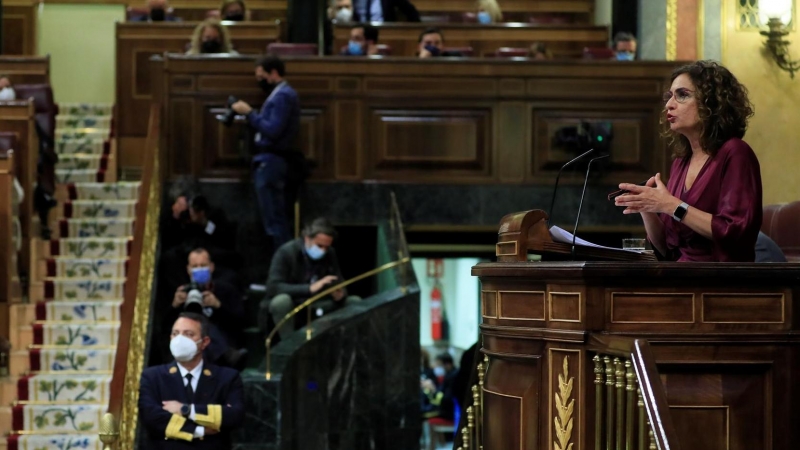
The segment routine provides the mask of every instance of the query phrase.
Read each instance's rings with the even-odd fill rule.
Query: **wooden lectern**
[[[675,426],[673,448],[692,449],[792,450],[800,440],[800,389],[795,389],[800,373],[800,321],[794,315],[794,295],[800,295],[800,264],[677,263],[648,261],[622,262],[525,262],[527,251],[562,253],[570,250],[549,240],[543,211],[531,211],[503,217],[499,234],[496,263],[483,263],[473,267],[472,274],[480,278],[482,309],[481,342],[488,364],[482,386],[480,444],[484,450],[507,449],[535,450],[625,448],[626,431],[620,424],[625,415],[604,414],[612,420],[607,430],[599,425],[606,404],[597,394],[619,392],[620,398],[635,399],[630,368],[599,357],[600,343],[629,340],[646,341],[651,348],[656,385],[664,394],[664,409]],[[620,354],[610,343],[605,347],[611,355]],[[591,251],[593,258],[606,255]]]
[[[528,253],[540,254],[545,259],[565,259],[573,257],[578,260],[635,261],[656,261],[655,255],[649,253],[640,253],[622,250],[589,247],[576,245],[574,255],[571,244],[556,242],[552,239],[547,222],[549,217],[543,210],[531,210],[506,215],[501,220],[496,247],[496,254],[498,262],[526,261]]]

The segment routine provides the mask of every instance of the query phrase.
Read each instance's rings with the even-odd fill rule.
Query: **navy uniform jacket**
[[[204,361],[203,370],[195,392],[195,420],[193,421],[178,414],[172,414],[162,409],[162,401],[174,400],[187,404],[184,382],[176,363],[172,363],[148,368],[143,371],[140,386],[139,405],[140,420],[148,431],[149,443],[144,448],[169,450],[178,449],[231,449],[230,435],[232,430],[242,424],[244,416],[243,393],[243,384],[239,373],[233,369],[216,366]],[[193,433],[198,425],[205,427],[206,435],[201,439],[193,439]],[[208,435],[209,429],[220,430],[218,434]]]

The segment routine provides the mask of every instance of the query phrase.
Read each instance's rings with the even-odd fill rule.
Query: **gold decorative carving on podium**
[[[571,399],[574,381],[574,377],[569,377],[569,371],[568,356],[564,356],[563,360],[562,373],[558,375],[558,392],[555,393],[555,404],[557,415],[554,419],[554,423],[556,438],[554,442],[554,446],[556,450],[571,450],[574,444],[570,442],[572,435],[573,425],[574,399]]]

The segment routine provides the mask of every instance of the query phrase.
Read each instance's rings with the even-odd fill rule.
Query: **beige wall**
[[[38,34],[37,45],[38,55],[51,54],[51,80],[56,102],[68,102],[113,103],[115,96],[115,22],[125,20],[125,7],[121,5],[42,4],[39,10],[37,26]]]
[[[785,72],[779,69],[764,50],[763,44],[764,38],[756,31],[736,31],[736,0],[723,0],[723,38],[722,61],[749,89],[751,100],[755,107],[755,115],[752,119],[745,139],[755,151],[761,164],[765,204],[785,202],[800,200],[800,73],[793,79]],[[794,59],[800,59],[800,32],[794,31],[787,38],[792,42],[791,53]]]

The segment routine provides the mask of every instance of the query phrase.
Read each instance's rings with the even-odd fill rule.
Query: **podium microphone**
[[[576,162],[580,160],[594,151],[594,148],[593,148],[580,155],[565,163],[560,169],[558,173],[555,181],[554,188],[551,201],[550,209],[547,211],[548,215],[547,223],[548,229],[550,225],[550,221],[553,216],[553,210],[556,198],[559,181],[560,176],[564,169]]]
[[[580,199],[579,206],[576,218],[575,226],[573,232],[573,238],[572,240],[571,253],[574,260],[575,254],[575,245],[577,232],[581,215],[581,211],[587,188],[589,176],[591,168],[593,162],[600,159],[607,158],[611,155],[606,154],[593,158],[590,160],[587,166],[582,194]]]

